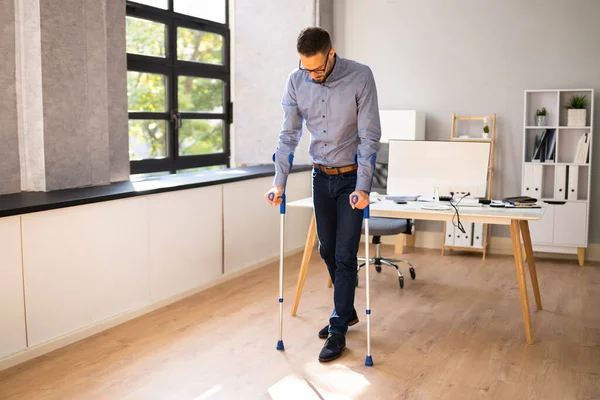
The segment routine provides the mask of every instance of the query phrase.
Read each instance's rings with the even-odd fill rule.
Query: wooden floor
[[[526,346],[513,257],[489,255],[485,262],[477,255],[457,254],[440,257],[439,251],[416,250],[408,255],[417,268],[417,280],[409,281],[401,291],[394,271],[388,268],[381,273],[371,272],[372,352],[375,367],[365,367],[366,334],[364,274],[362,270],[356,303],[361,321],[349,330],[345,355],[332,363],[320,364],[316,358],[324,341],[317,337],[318,330],[327,322],[332,302],[323,265],[315,251],[297,317],[289,316],[301,254],[289,258],[286,262],[284,340],[286,352],[275,351],[278,331],[278,262],[65,348],[0,373],[0,399],[147,399],[278,399],[600,399],[600,265],[577,266],[576,261],[536,260],[544,311],[535,311],[530,283],[529,289],[535,344]]]

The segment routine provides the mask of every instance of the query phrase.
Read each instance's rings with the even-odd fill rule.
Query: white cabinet
[[[0,218],[0,262],[0,359],[7,356],[25,349],[26,343],[22,267],[21,260],[20,217],[14,217]]]
[[[147,197],[148,207],[150,270],[150,293],[153,302],[169,298],[200,286],[214,280],[222,274],[222,186],[218,185],[151,195]],[[168,216],[164,212],[167,204],[169,211]]]
[[[534,221],[529,222],[530,232],[532,243],[537,244],[553,244],[554,214],[555,205],[547,205],[546,209],[543,216],[540,220]]]
[[[90,326],[122,313],[140,308],[150,303],[148,244],[148,236],[156,233],[148,231],[148,219],[153,218],[170,218],[164,213],[153,215],[147,214],[146,197],[105,202],[23,215],[22,226],[24,278],[29,346],[37,345]],[[163,251],[168,252],[169,243],[163,243]]]
[[[594,124],[594,89],[557,89],[555,90],[525,90],[525,96],[523,138],[523,161],[521,195],[533,197],[548,206],[542,221],[529,222],[534,249],[541,251],[571,254],[576,254],[582,266],[588,241],[592,166],[591,146],[581,147],[593,140]],[[584,126],[574,126],[570,124],[566,107],[574,96],[585,96],[586,120]],[[544,126],[536,126],[536,111],[543,108],[549,112]]]
[[[228,274],[255,265],[278,258],[279,254],[280,222],[279,207],[270,206],[264,198],[264,194],[272,187],[273,176],[257,179],[225,184],[223,188],[224,261],[224,273]],[[286,209],[285,250],[289,251],[299,248],[305,243],[312,210],[293,208]],[[297,172],[289,175],[286,192],[288,202],[311,196],[312,184],[310,172]]]
[[[567,246],[587,247],[587,204],[584,202],[568,202],[563,205],[558,205],[554,206],[554,227],[553,244]]]
[[[533,244],[575,247],[587,247],[587,203],[583,202],[566,202],[563,204],[548,204],[543,218],[538,221],[532,221],[529,223],[531,236]]]

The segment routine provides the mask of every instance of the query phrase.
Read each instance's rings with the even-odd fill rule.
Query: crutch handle
[[[363,211],[363,216],[365,219],[369,219],[370,215],[370,207],[368,204]],[[352,204],[356,205],[358,201],[358,195],[352,195],[351,199],[352,203]]]

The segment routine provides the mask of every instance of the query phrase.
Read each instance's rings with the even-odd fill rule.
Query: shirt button
[[[325,102],[325,100],[322,100],[322,102]]]
[[[321,116],[324,118],[325,118],[325,115]]]
[[[323,130],[324,134],[326,131],[327,130]]]

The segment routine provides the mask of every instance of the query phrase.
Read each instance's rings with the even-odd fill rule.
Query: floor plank
[[[453,254],[440,257],[438,250],[416,250],[407,254],[417,269],[417,279],[411,282],[405,264],[406,285],[401,291],[395,272],[387,267],[381,273],[371,272],[371,314],[373,368],[363,366],[366,354],[365,275],[362,270],[355,300],[361,322],[348,330],[347,349],[340,359],[324,365],[316,360],[323,342],[316,334],[327,321],[332,302],[324,265],[314,251],[297,317],[289,316],[302,254],[286,259],[284,340],[286,352],[275,351],[278,331],[278,263],[262,268],[82,341],[0,373],[0,399],[128,399],[390,399],[600,399],[600,265],[591,263],[582,269],[573,261],[536,259],[544,311],[537,311],[531,303],[534,345],[526,345],[513,257],[490,254],[485,262],[477,254]],[[385,245],[384,254],[394,250]],[[529,276],[528,291],[533,299]]]

